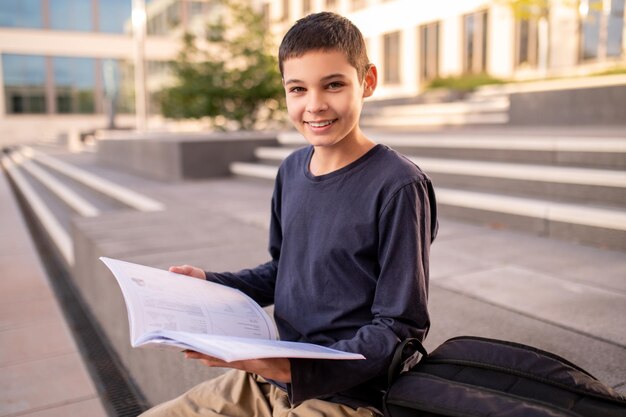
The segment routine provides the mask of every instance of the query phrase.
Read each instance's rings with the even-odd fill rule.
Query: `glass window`
[[[100,0],[98,4],[98,28],[100,32],[111,33],[130,33],[131,29],[130,20],[132,8],[132,0]]]
[[[581,58],[584,60],[603,60],[609,57],[621,56],[622,52],[625,0],[587,0],[581,4],[581,10],[585,10],[582,15],[581,48]]]
[[[265,29],[269,31],[270,30],[271,20],[271,12],[270,5],[269,3],[265,3],[264,5],[263,3],[263,9],[262,13],[263,17],[263,25]]]
[[[150,35],[167,35],[173,29],[180,25],[182,21],[181,18],[181,11],[182,4],[180,0],[174,1],[164,7],[159,7],[163,4],[158,4],[153,8],[148,7],[147,10],[148,15],[147,22],[147,33]]]
[[[5,106],[7,114],[36,113],[46,113],[46,108],[45,92],[46,76],[45,74],[46,70],[45,57],[39,56],[32,56],[7,54],[2,56],[3,79],[5,91]]]
[[[159,93],[163,86],[170,85],[173,80],[173,75],[171,70],[172,66],[172,61],[156,61],[148,60],[146,63],[146,75],[148,91],[148,105],[150,114],[155,114],[160,113]]]
[[[41,4],[41,0],[23,0],[15,1],[0,0],[0,26],[4,27],[43,28],[43,21]]]
[[[515,62],[517,67],[536,67],[538,60],[538,27],[536,19],[521,19],[516,22],[516,58]]]
[[[187,1],[186,3],[187,13],[190,18],[192,18],[195,16],[202,15],[209,8],[209,4],[205,2],[201,1]]]
[[[104,91],[105,100],[114,100],[116,113],[120,113],[127,114],[134,113],[134,74],[132,61],[107,59],[100,61],[101,69],[100,73],[102,76],[102,83]]]
[[[400,31],[383,35],[384,61],[383,60],[384,68],[384,82],[388,84],[396,84],[401,82],[400,59]]]
[[[94,59],[88,58],[75,58],[55,57],[53,60],[53,69],[55,89],[55,100],[58,113],[94,113],[95,109],[95,63]]]
[[[311,0],[303,0],[302,5],[302,14],[304,15],[308,15],[310,12],[311,14],[312,7]]]
[[[429,24],[420,26],[419,32],[420,40],[419,44],[420,70],[420,77],[422,82],[431,80],[439,76],[439,22]]]
[[[366,1],[367,0],[351,0],[351,10],[354,11],[364,8],[367,6]]]
[[[328,10],[333,11],[337,9],[338,5],[337,2],[338,4],[337,0],[326,0],[326,4],[325,8]]]
[[[625,0],[612,0],[611,8],[608,14],[607,31],[607,56],[620,56],[622,53],[622,49],[624,22],[624,18]]]
[[[465,73],[481,73],[486,71],[487,55],[487,37],[488,19],[486,11],[481,11],[463,16],[463,68]]]
[[[50,28],[58,30],[83,31],[93,31],[93,23],[92,4],[91,0],[48,0],[50,13]]]
[[[174,2],[168,6],[165,11],[166,20],[168,29],[176,28],[181,22],[181,2]]]
[[[583,60],[594,59],[598,57],[600,32],[600,26],[602,15],[601,9],[602,7],[602,0],[588,0],[588,11],[584,19],[582,26],[582,40],[581,44],[582,49],[581,53]]]

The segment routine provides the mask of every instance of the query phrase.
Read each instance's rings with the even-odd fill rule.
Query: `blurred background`
[[[346,15],[360,28],[366,39],[370,60],[378,65],[381,81],[371,104],[395,104],[452,101],[483,85],[508,85],[510,89],[559,89],[559,83],[544,87],[527,82],[539,80],[569,80],[576,85],[576,78],[626,73],[625,1],[621,0],[415,0],[255,0],[231,2],[216,0],[4,0],[0,2],[0,134],[3,142],[52,138],[72,130],[88,131],[108,127],[201,130],[216,128],[236,129],[242,127],[242,117],[232,114],[235,105],[217,97],[237,94],[233,71],[250,79],[255,71],[266,75],[254,85],[266,85],[249,93],[258,127],[280,127],[281,93],[273,61],[281,36],[297,19],[314,11],[329,10]],[[223,50],[238,57],[246,41],[258,56],[244,63],[224,58]],[[485,111],[481,122],[505,123],[505,112]],[[205,95],[204,103],[191,105],[195,98],[185,86],[194,84],[197,95]],[[371,119],[371,124],[407,125],[415,122]],[[205,62],[204,68],[195,68],[195,79],[188,74],[184,64]],[[498,99],[491,93],[491,105],[506,111],[502,93]],[[426,120],[419,124],[445,124],[451,121]],[[578,80],[582,87],[595,83]],[[243,121],[243,127],[251,128],[250,121]]]

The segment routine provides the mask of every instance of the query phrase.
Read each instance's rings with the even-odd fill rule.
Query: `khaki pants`
[[[140,417],[214,417],[218,416],[239,417],[377,417],[378,413],[368,408],[353,409],[344,405],[313,399],[292,407],[285,392],[257,376],[242,371],[232,370],[219,377],[198,385],[179,397],[175,399],[159,405],[143,413]]]

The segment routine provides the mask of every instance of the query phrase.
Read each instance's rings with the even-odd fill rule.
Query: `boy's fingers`
[[[189,274],[193,269],[191,266],[187,265],[184,265],[180,266],[171,266],[169,269],[170,272],[173,272],[183,274]]]
[[[206,275],[205,275],[204,271],[199,268],[188,265],[184,265],[180,266],[173,266],[169,267],[169,271],[172,272],[200,279],[206,279]]]
[[[185,350],[184,352],[185,354],[185,358],[192,359],[199,359],[206,364],[210,366],[224,364],[225,362],[217,358],[210,356],[194,351],[189,350]]]

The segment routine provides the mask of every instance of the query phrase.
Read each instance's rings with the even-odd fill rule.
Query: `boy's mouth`
[[[334,120],[314,121],[305,121],[305,123],[310,125],[312,127],[316,128],[320,128],[325,127],[332,124],[339,119],[332,119]]]

